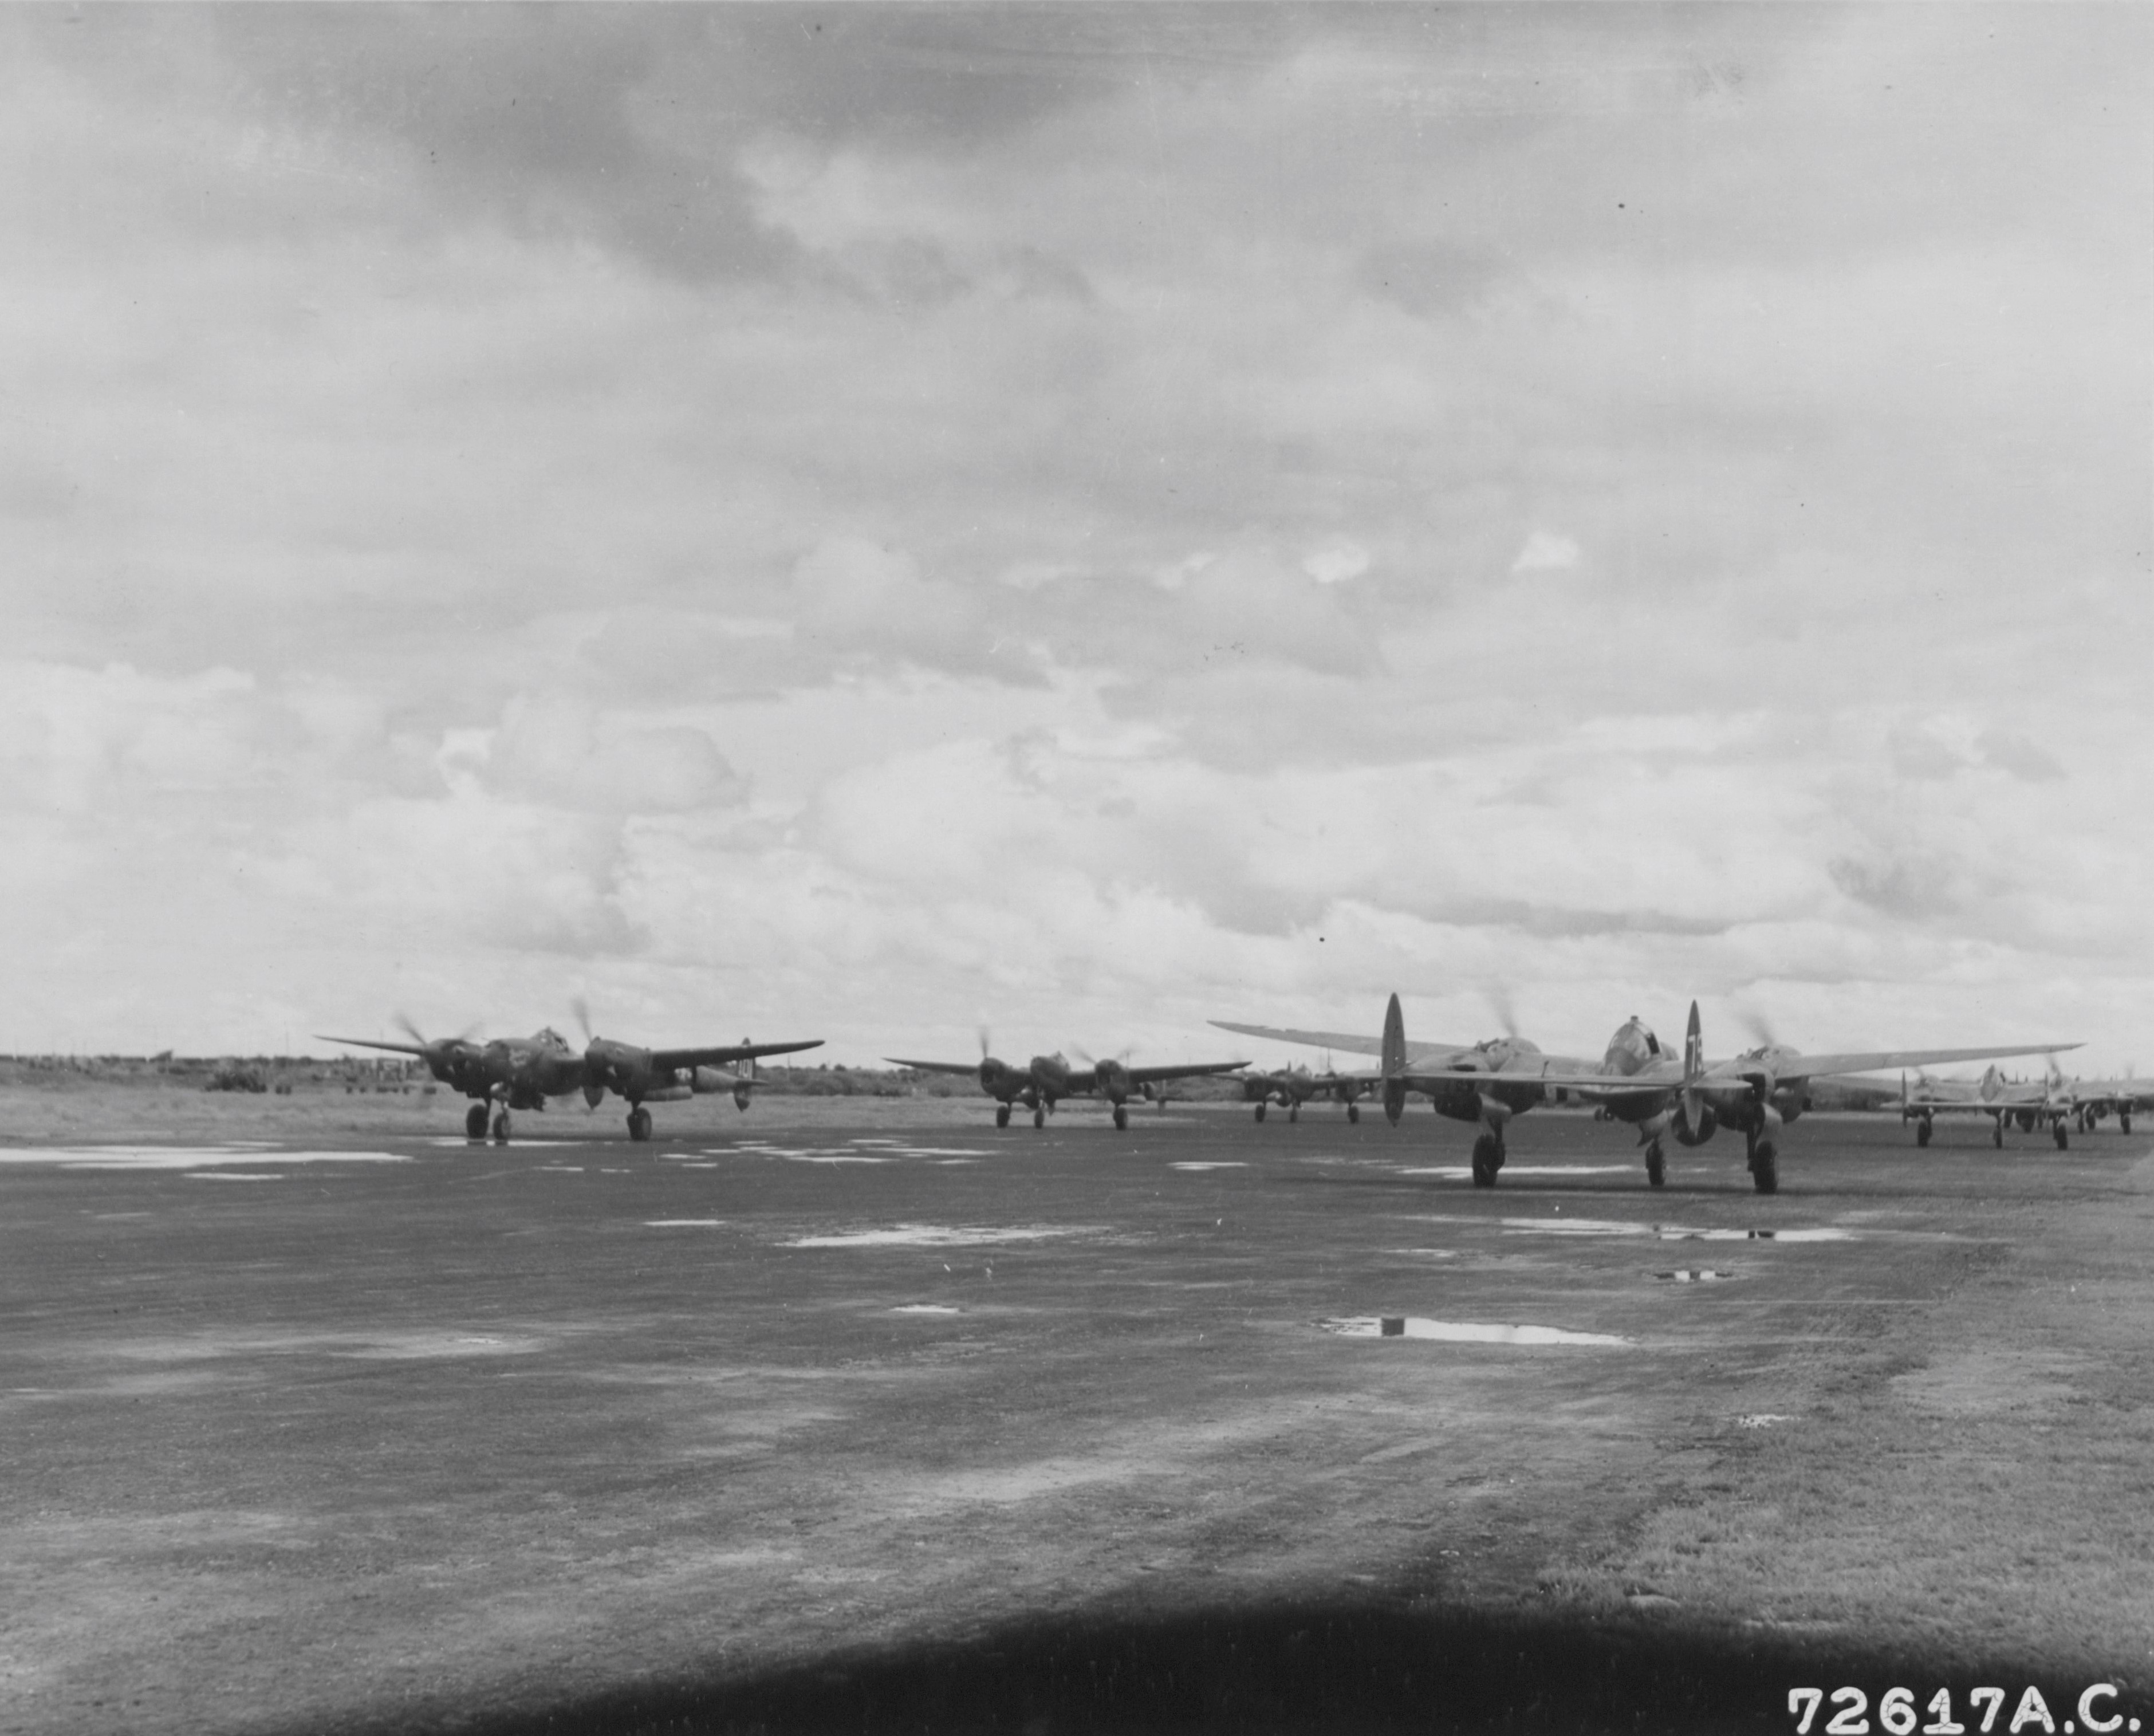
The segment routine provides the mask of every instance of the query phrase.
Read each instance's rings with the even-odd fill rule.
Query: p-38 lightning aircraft
[[[1128,1126],[1127,1105],[1131,1099],[1165,1103],[1163,1085],[1175,1080],[1233,1072],[1247,1065],[1242,1061],[1132,1067],[1121,1059],[1110,1059],[1074,1067],[1060,1054],[1034,1057],[1021,1068],[988,1054],[983,1036],[981,1059],[977,1063],[948,1062],[886,1057],[892,1065],[925,1071],[977,1077],[983,1092],[998,1100],[995,1120],[998,1129],[1008,1126],[1015,1102],[1032,1110],[1034,1127],[1041,1127],[1060,1100],[1069,1096],[1098,1095],[1111,1104],[1113,1124],[1120,1131]]]
[[[1963,1049],[1808,1054],[1769,1041],[1730,1059],[1709,1063],[1704,1059],[1698,1007],[1692,1002],[1682,1058],[1666,1052],[1651,1029],[1634,1016],[1617,1029],[1599,1066],[1546,1056],[1515,1039],[1505,1047],[1501,1065],[1489,1065],[1493,1044],[1448,1054],[1422,1053],[1410,1061],[1396,994],[1378,1044],[1326,1034],[1294,1034],[1234,1025],[1237,1030],[1380,1054],[1384,1065],[1377,1076],[1390,1120],[1397,1121],[1408,1090],[1432,1095],[1441,1114],[1487,1121],[1490,1128],[1473,1148],[1475,1185],[1492,1187],[1503,1161],[1503,1124],[1552,1091],[1572,1092],[1638,1128],[1650,1186],[1666,1181],[1662,1136],[1671,1133],[1686,1147],[1703,1144],[1722,1126],[1744,1134],[1747,1162],[1757,1192],[1777,1192],[1777,1134],[1808,1106],[1807,1084],[1815,1077],[2061,1051],[2079,1044],[2046,1043]]]
[[[1359,1098],[1368,1087],[1365,1075],[1342,1074],[1328,1065],[1321,1073],[1304,1066],[1294,1065],[1272,1071],[1245,1073],[1242,1080],[1244,1100],[1255,1103],[1254,1119],[1260,1123],[1265,1120],[1268,1108],[1274,1104],[1287,1110],[1289,1121],[1298,1121],[1300,1106],[1313,1100],[1334,1100],[1344,1102],[1349,1122],[1360,1121]]]
[[[1352,1098],[1365,1090],[1380,1094],[1387,1119],[1395,1126],[1401,1118],[1409,1092],[1428,1095],[1440,1116],[1484,1126],[1473,1146],[1473,1169],[1476,1185],[1490,1185],[1505,1158],[1505,1128],[1509,1120],[1544,1101],[1549,1093],[1539,1082],[1542,1070],[1552,1065],[1580,1071],[1594,1065],[1585,1059],[1546,1055],[1533,1043],[1513,1034],[1470,1044],[1408,1041],[1405,1037],[1400,999],[1395,993],[1388,1003],[1381,1036],[1286,1029],[1215,1020],[1213,1025],[1238,1034],[1381,1057],[1378,1070],[1314,1075],[1348,1098],[1350,1121],[1360,1119]]]
[[[413,1041],[402,1043],[324,1036],[319,1040],[413,1055],[425,1061],[434,1079],[475,1100],[467,1115],[467,1135],[474,1141],[491,1136],[499,1143],[511,1137],[513,1110],[544,1111],[548,1098],[580,1091],[594,1110],[610,1089],[630,1102],[627,1124],[631,1141],[648,1141],[653,1124],[645,1102],[679,1100],[709,1092],[731,1092],[739,1110],[748,1108],[753,1075],[717,1070],[741,1061],[820,1046],[821,1039],[656,1050],[589,1036],[586,1049],[579,1054],[549,1028],[528,1039],[497,1039],[481,1044],[462,1037],[428,1041],[406,1019],[399,1021]]]
[[[2002,1149],[2008,1125],[2016,1122],[2023,1131],[2031,1132],[2044,1122],[2050,1124],[2058,1148],[2068,1148],[2067,1122],[2078,1109],[2052,1057],[2045,1080],[2037,1084],[2008,1080],[1993,1063],[1978,1081],[1935,1080],[1918,1070],[1911,1086],[1903,1073],[1900,1109],[1903,1123],[1914,1122],[1917,1146],[1927,1147],[1933,1136],[1935,1117],[1940,1114],[1969,1113],[1989,1115],[1993,1121],[1993,1145]]]

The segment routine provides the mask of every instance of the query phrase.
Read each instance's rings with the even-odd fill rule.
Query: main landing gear
[[[1033,1119],[1035,1129],[1044,1129],[1047,1113],[1044,1106],[1034,1108]]]
[[[1360,1110],[1358,1105],[1350,1103],[1346,1105],[1346,1117],[1350,1124],[1358,1124],[1360,1118]]]
[[[1008,1103],[999,1103],[995,1112],[995,1122],[998,1129],[1008,1129],[1012,1116],[1012,1105]]]
[[[1748,1145],[1748,1164],[1753,1180],[1754,1190],[1760,1194],[1777,1193],[1777,1150],[1770,1140],[1758,1138],[1754,1133],[1746,1136]]]
[[[1656,1188],[1664,1187],[1666,1173],[1664,1150],[1659,1140],[1656,1137],[1648,1143],[1645,1156],[1646,1168],[1649,1186]]]
[[[506,1104],[497,1106],[494,1111],[492,1122],[492,1136],[493,1142],[499,1145],[506,1145],[510,1140],[512,1131],[511,1113]]]
[[[489,1105],[484,1102],[473,1102],[467,1111],[466,1125],[467,1138],[475,1142],[482,1142],[487,1136],[489,1116]]]
[[[2119,1111],[2120,1132],[2126,1136],[2131,1133],[2131,1117],[2129,1111]]]
[[[1254,1111],[1254,1120],[1260,1124],[1266,1119],[1268,1101],[1261,1100],[1257,1103]]]
[[[2003,1144],[2004,1120],[2002,1116],[1994,1118],[1993,1131],[1993,1145],[2000,1150]]]
[[[2066,1121],[2060,1116],[2054,1124],[2054,1132],[2056,1146],[2060,1151],[2068,1149],[2069,1141]]]
[[[631,1108],[627,1118],[627,1126],[631,1141],[642,1142],[649,1141],[651,1136],[653,1123],[648,1111],[638,1105]]]
[[[1128,1117],[1126,1105],[1118,1104],[1114,1105],[1112,1116],[1114,1125],[1117,1131],[1125,1131],[1128,1124]]]
[[[1504,1146],[1499,1136],[1493,1133],[1485,1132],[1478,1138],[1473,1149],[1472,1163],[1473,1183],[1478,1187],[1492,1187],[1505,1159]]]
[[[1916,1134],[1918,1147],[1927,1147],[1930,1145],[1933,1134],[1933,1119],[1927,1115],[1917,1118],[1916,1127]]]

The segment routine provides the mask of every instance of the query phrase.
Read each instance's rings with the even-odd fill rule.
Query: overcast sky
[[[2154,16],[2143,8],[1893,8],[160,9],[0,12],[0,1049],[277,1050],[322,1030],[569,1029],[579,993],[606,1034],[663,1041],[826,1036],[833,1059],[1071,1045],[1199,1059],[1232,1046],[1207,1017],[1373,1028],[1396,988],[1417,1038],[1525,1034],[1592,1054],[1631,1011],[1676,1032],[1694,994],[1720,1053],[1758,1023],[1803,1045],[2085,1037],[2087,1066],[2154,1061]]]

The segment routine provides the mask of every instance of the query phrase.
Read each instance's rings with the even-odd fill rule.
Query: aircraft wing
[[[1130,1081],[1138,1085],[1163,1082],[1180,1078],[1222,1074],[1234,1071],[1248,1065],[1247,1061],[1197,1064],[1180,1064],[1134,1067],[1126,1069]]]
[[[2066,1080],[2064,1086],[2080,1101],[2105,1101],[2124,1097],[2136,1098],[2154,1096],[2154,1081],[2134,1078],[2123,1080]]]
[[[1945,1097],[1915,1095],[1906,1100],[1906,1106],[1929,1112],[1965,1111],[1988,1112],[1998,1110],[2042,1109],[2069,1106],[2070,1099],[2053,1099],[2041,1087],[2030,1085],[2007,1088],[1993,1097],[1968,1096]]]
[[[1355,1054],[1381,1055],[1381,1038],[1360,1034],[1277,1028],[1212,1019],[1212,1025],[1237,1034]],[[1453,1044],[1409,1040],[1406,1046],[1409,1063],[1427,1063],[1473,1049],[1470,1043]]]
[[[745,1044],[651,1051],[652,1068],[661,1071],[707,1065],[721,1065],[768,1055],[796,1052],[822,1045],[823,1039],[799,1041],[759,1044]]]
[[[414,1044],[365,1039],[348,1039],[317,1034],[315,1039],[351,1046],[357,1046],[403,1054],[423,1058],[429,1053],[425,1047]]]
[[[891,1065],[927,1072],[977,1077],[980,1071],[980,1061],[948,1062],[884,1057]]]
[[[1590,1098],[1618,1098],[1645,1092],[1665,1091],[1680,1088],[1683,1082],[1681,1061],[1671,1055],[1651,1061],[1629,1075],[1614,1072],[1575,1059],[1555,1057],[1539,1068],[1524,1066],[1478,1075],[1490,1085],[1534,1084],[1576,1092]],[[1478,1076],[1464,1069],[1435,1075],[1450,1083]]]
[[[1860,1073],[2061,1052],[2081,1046],[2079,1043],[2048,1043],[1950,1049],[1904,1050],[1796,1055],[1783,1059],[1773,1070],[1781,1082],[1825,1075]],[[1746,1064],[1739,1059],[1714,1063],[1707,1068],[1707,1079],[1742,1075]]]

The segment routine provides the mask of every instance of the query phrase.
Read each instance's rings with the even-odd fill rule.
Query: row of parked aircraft
[[[2068,1148],[2070,1126],[2090,1132],[2106,1116],[2116,1115],[2122,1134],[2131,1133],[2132,1115],[2142,1101],[2154,1100],[2154,1083],[2133,1078],[2090,1080],[2065,1079],[2052,1056],[2044,1079],[2038,1082],[2009,1081],[1993,1063],[1978,1082],[1937,1081],[1918,1073],[1912,1086],[1903,1074],[1900,1107],[1902,1121],[1914,1123],[1918,1146],[1931,1143],[1936,1116],[1961,1113],[1990,1116],[1993,1145],[2002,1148],[2008,1127],[2014,1124],[2027,1133],[2048,1125],[2058,1149]]]
[[[1482,1126],[1472,1153],[1474,1184],[1492,1187],[1505,1161],[1508,1123],[1539,1105],[1572,1096],[1636,1129],[1650,1186],[1665,1183],[1665,1138],[1697,1147],[1723,1129],[1743,1135],[1747,1167],[1758,1192],[1777,1191],[1777,1143],[1783,1129],[1806,1110],[1813,1079],[1902,1070],[1901,1113],[1926,1146],[1938,1113],[1991,1113],[1998,1145],[2009,1121],[2029,1130],[2047,1121],[2063,1146],[2070,1119],[2085,1129],[2111,1112],[2128,1133],[2131,1112],[2154,1086],[2131,1080],[2066,1085],[2053,1057],[2079,1044],[2049,1042],[1966,1048],[1805,1053],[1769,1040],[1725,1060],[1707,1060],[1696,1002],[1679,1056],[1635,1016],[1618,1028],[1599,1060],[1547,1054],[1514,1033],[1469,1044],[1407,1040],[1399,997],[1391,995],[1380,1035],[1212,1021],[1238,1034],[1375,1058],[1375,1067],[1243,1073],[1243,1090],[1260,1121],[1274,1103],[1295,1119],[1306,1102],[1336,1100],[1356,1122],[1362,1098],[1374,1098],[1396,1126],[1411,1095],[1427,1096],[1441,1116]],[[725,1091],[744,1110],[756,1084],[755,1059],[819,1047],[821,1039],[650,1049],[595,1037],[579,1003],[586,1045],[579,1052],[550,1029],[526,1039],[428,1039],[406,1021],[409,1043],[339,1038],[324,1040],[406,1054],[423,1060],[436,1079],[474,1100],[465,1124],[470,1138],[508,1139],[513,1111],[543,1108],[548,1098],[580,1092],[594,1108],[610,1090],[628,1101],[630,1139],[648,1140],[653,1126],[646,1104]],[[1065,1098],[1104,1097],[1117,1128],[1126,1128],[1131,1101],[1165,1102],[1172,1084],[1194,1077],[1244,1072],[1243,1059],[1133,1067],[1122,1059],[1071,1063],[1059,1053],[1013,1065],[989,1054],[984,1034],[977,1062],[889,1058],[896,1066],[974,1077],[996,1104],[996,1126],[1006,1128],[1021,1102],[1039,1127]],[[2036,1088],[2008,1085],[1994,1067],[1973,1088],[1906,1080],[1906,1070],[2037,1054],[2050,1055],[2049,1081]]]

